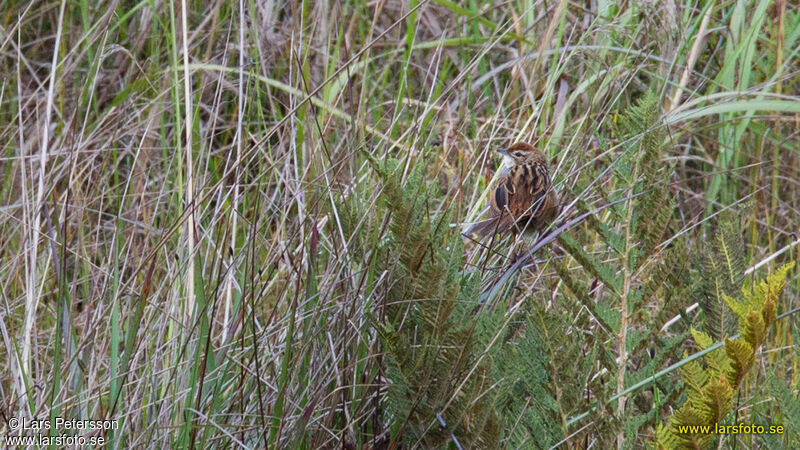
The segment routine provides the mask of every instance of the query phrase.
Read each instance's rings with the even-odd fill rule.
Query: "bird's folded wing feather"
[[[499,179],[489,196],[489,207],[491,218],[474,223],[467,229],[466,234],[478,233],[483,236],[492,233],[503,233],[512,228],[517,221],[526,216],[535,215],[542,207],[548,193],[549,179],[546,167],[539,164],[527,165],[515,166],[507,175]]]

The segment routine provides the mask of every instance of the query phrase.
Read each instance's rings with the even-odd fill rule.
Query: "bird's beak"
[[[502,155],[511,157],[507,149],[503,147],[501,147],[496,149],[496,151]]]

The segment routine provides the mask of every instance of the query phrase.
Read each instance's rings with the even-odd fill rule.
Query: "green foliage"
[[[571,326],[570,313],[566,311],[555,312],[540,306],[535,299],[530,299],[530,312],[520,315],[520,329],[498,350],[494,366],[494,372],[500,391],[497,400],[497,410],[501,418],[505,434],[503,443],[505,448],[550,448],[563,439],[568,433],[566,422],[572,415],[586,407],[586,392],[591,391],[599,395],[607,394],[600,379],[591,380],[597,358],[601,357],[600,342],[586,342],[574,333],[580,332]],[[597,416],[597,427],[604,427],[603,417]]]
[[[556,344],[555,339],[547,340],[551,336],[541,334],[541,329],[535,325],[539,321],[531,320],[518,341],[504,345],[497,357],[497,362],[494,366],[495,378],[504,382],[497,400],[497,407],[504,421],[504,428],[509,431],[505,442],[508,447],[517,448],[521,445],[548,448],[563,437],[563,433],[552,419],[559,416],[559,404],[552,392],[552,373],[549,366],[550,358],[542,356],[550,355],[550,346]]]
[[[767,394],[774,399],[777,407],[775,412],[772,417],[775,424],[782,424],[785,430],[782,442],[780,442],[784,448],[798,448],[800,445],[800,393],[787,387],[785,382],[774,374],[770,374],[767,379]]]
[[[756,358],[756,352],[762,346],[769,326],[774,322],[779,294],[785,286],[787,273],[795,264],[789,263],[767,276],[766,280],[759,281],[751,291],[743,289],[743,300],[735,312],[739,320],[739,337],[725,340],[724,349],[716,349],[706,358],[707,364],[704,369],[696,361],[688,364],[681,370],[686,382],[688,399],[670,418],[668,425],[659,426],[655,444],[660,448],[711,448],[718,437],[714,434],[706,432],[685,432],[681,427],[692,426],[706,426],[712,429],[730,414],[733,408],[733,399],[746,377],[751,376],[751,370]],[[704,332],[694,331],[695,340],[700,348],[709,348],[713,338]],[[791,397],[782,385],[772,382],[769,388],[778,392],[782,402]],[[796,422],[795,410],[789,408],[788,418]]]
[[[447,228],[448,214],[430,211],[426,203],[429,194],[422,180],[422,164],[412,171],[405,183],[401,185],[397,163],[390,162],[377,168],[383,185],[381,197],[390,217],[389,226],[391,234],[380,250],[389,288],[383,304],[378,306],[378,328],[387,361],[386,376],[389,382],[386,404],[393,439],[401,439],[409,446],[437,447],[455,441],[470,447],[494,447],[500,434],[498,419],[493,407],[496,394],[491,388],[492,383],[490,358],[481,358],[481,349],[476,346],[475,322],[471,318],[474,277],[460,273],[463,245],[460,236]]]
[[[667,187],[669,167],[661,161],[667,142],[666,130],[662,123],[659,98],[652,92],[647,92],[620,117],[613,130],[623,149],[622,156],[613,162],[613,173],[609,184],[620,188],[609,197],[606,189],[597,190],[606,203],[618,198],[636,196],[615,207],[605,223],[594,217],[587,222],[592,233],[559,236],[558,241],[579,267],[595,279],[591,286],[603,285],[602,295],[592,298],[586,286],[574,277],[567,264],[556,264],[555,268],[572,299],[588,309],[601,326],[596,331],[605,340],[615,340],[615,349],[625,352],[621,367],[618,352],[601,359],[601,366],[610,373],[622,376],[627,385],[646,379],[659,369],[665,356],[650,349],[678,349],[682,340],[658,333],[664,323],[687,306],[688,298],[685,286],[689,285],[688,252],[682,239],[674,240],[668,248],[663,242],[669,232],[674,210],[673,194]],[[622,430],[629,444],[636,442],[644,431],[657,424],[657,407],[653,390],[634,394],[629,400],[625,411],[615,411],[618,429]],[[673,398],[674,385],[662,379],[657,387],[666,398]],[[602,260],[596,255],[606,255]]]
[[[385,420],[393,438],[411,446],[439,447],[457,442],[465,446],[550,447],[573,433],[572,417],[595,408],[593,437],[602,445],[614,445],[620,432],[627,446],[638,446],[651,439],[664,448],[687,446],[705,448],[717,441],[712,434],[675,434],[675,424],[705,425],[722,422],[733,408],[735,397],[756,362],[756,352],[766,342],[767,330],[775,320],[782,277],[777,274],[744,290],[740,301],[731,297],[743,284],[745,263],[738,222],[724,213],[709,245],[700,247],[693,258],[683,237],[664,242],[671,229],[674,206],[666,178],[670,171],[658,169],[666,140],[655,95],[647,94],[621,118],[616,132],[626,150],[610,182],[622,188],[607,197],[639,195],[616,206],[604,220],[593,216],[581,230],[558,236],[558,242],[571,258],[551,262],[564,288],[559,290],[557,314],[532,298],[519,312],[503,312],[503,305],[514,298],[512,289],[499,297],[493,308],[475,310],[474,300],[480,293],[479,272],[462,269],[463,239],[449,227],[449,211],[431,209],[430,200],[438,195],[425,173],[425,164],[415,165],[402,182],[397,161],[381,163],[367,155],[383,185],[377,215],[386,214],[389,233],[375,249],[388,287],[384,303],[373,307],[385,358],[385,376],[389,383],[385,398]],[[694,360],[682,366],[682,382],[655,375],[683,348],[690,333],[701,350],[732,334],[738,322],[740,336],[705,355],[703,364]],[[661,327],[697,299],[703,299],[703,320],[696,329],[683,320],[666,334]],[[617,375],[622,374],[625,387],[652,380],[648,389],[628,393],[624,414],[610,398],[618,391]],[[368,211],[356,205],[353,213],[341,207],[347,224]],[[668,424],[661,423],[662,414],[675,410]],[[368,236],[377,225],[369,225],[361,232]],[[361,217],[362,225],[382,222]],[[624,360],[615,350],[624,349]]]
[[[501,306],[476,312],[474,301],[480,289],[478,272],[461,270],[462,241],[461,236],[440,225],[449,220],[446,212],[429,212],[426,199],[435,193],[423,180],[422,168],[412,170],[406,182],[401,183],[394,161],[383,164],[372,161],[383,184],[381,207],[388,213],[390,234],[378,249],[389,288],[384,305],[376,305],[374,314],[386,359],[386,377],[389,381],[386,397],[386,419],[393,439],[401,439],[409,446],[439,447],[457,441],[463,446],[490,448],[499,446],[549,448],[567,436],[566,422],[589,405],[586,391],[605,398],[613,392],[605,377],[594,377],[598,358],[613,365],[613,356],[605,350],[602,339],[586,339],[579,330],[590,325],[587,315],[574,327],[574,310],[549,311],[534,298],[527,299],[525,308],[511,316]],[[613,420],[612,414],[602,414],[596,418],[597,427],[608,428]],[[598,310],[599,316],[618,322],[610,308]],[[513,296],[505,296],[500,301],[509,301]]]
[[[732,213],[722,214],[717,230],[714,234],[710,244],[700,253],[701,257],[698,266],[700,270],[695,297],[705,313],[704,329],[713,339],[718,341],[731,334],[736,330],[737,313],[726,305],[726,297],[735,295],[740,289],[744,281],[745,259],[739,219]]]

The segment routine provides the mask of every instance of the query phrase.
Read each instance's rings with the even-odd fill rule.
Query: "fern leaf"
[[[730,370],[725,374],[730,384],[738,386],[746,374],[753,365],[755,358],[753,347],[748,343],[740,339],[731,340],[727,338],[724,346],[725,352],[731,361],[730,366]]]
[[[704,253],[702,268],[704,281],[702,285],[703,292],[698,300],[706,315],[706,321],[705,330],[716,340],[722,340],[725,336],[732,335],[736,328],[737,316],[726,305],[725,296],[732,296],[740,289],[744,280],[744,252],[741,234],[741,230],[738,219],[731,214],[724,214],[721,219],[713,238],[711,248]]]
[[[598,310],[597,305],[589,295],[588,290],[576,277],[570,274],[565,262],[561,261],[554,264],[555,269],[558,274],[560,279],[564,284],[572,295],[584,306],[588,309],[591,314],[597,319],[604,328],[611,329],[611,324],[605,320],[606,314],[603,314]]]
[[[765,323],[761,314],[757,311],[750,309],[745,319],[740,325],[740,333],[745,342],[747,342],[753,349],[757,349],[762,345],[766,331]]]
[[[713,345],[713,341],[711,337],[702,331],[698,330],[693,327],[692,326],[690,330],[692,335],[700,350],[703,350]]]
[[[703,393],[703,404],[710,416],[706,424],[715,424],[722,420],[731,410],[735,391],[728,380],[723,376],[711,380],[706,387]]]
[[[708,373],[695,361],[693,361],[682,367],[681,372],[687,385],[692,391],[698,393],[702,392],[710,377]]]
[[[800,445],[800,399],[796,393],[786,387],[785,383],[774,376],[771,373],[767,380],[767,384],[770,395],[774,397],[780,412],[784,420],[777,423],[782,423],[785,431],[785,443],[786,448],[798,448]]]
[[[728,307],[733,311],[740,320],[744,320],[746,317],[749,309],[746,303],[737,300],[727,295],[723,294],[723,298]]]
[[[614,269],[609,265],[602,262],[591,256],[572,238],[565,234],[559,234],[558,240],[572,257],[581,264],[582,267],[595,277],[608,286],[617,293],[621,292],[621,280]]]

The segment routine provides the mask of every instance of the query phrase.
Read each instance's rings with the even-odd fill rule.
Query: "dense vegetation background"
[[[796,259],[800,212],[800,7],[790,1],[393,1],[31,1],[5,0],[0,6],[0,333],[0,434],[9,434],[9,417],[119,418],[120,429],[106,432],[114,447],[370,448],[696,447],[800,448],[800,328],[797,268],[784,264]],[[507,238],[478,242],[461,236],[459,224],[476,219],[498,165],[493,149],[523,139],[546,152],[564,208],[531,258],[523,257],[535,244]],[[783,434],[681,434],[678,426],[712,424],[784,425]]]

